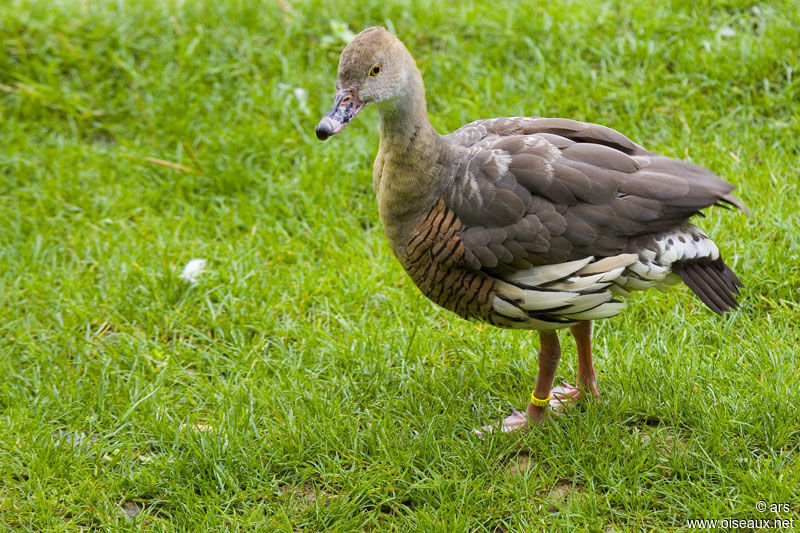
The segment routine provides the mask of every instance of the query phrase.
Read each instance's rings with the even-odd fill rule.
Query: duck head
[[[321,141],[343,130],[365,105],[394,101],[406,91],[411,72],[416,69],[416,64],[407,49],[393,34],[381,27],[370,27],[358,34],[342,51],[339,62],[336,87],[336,94],[332,108],[318,123],[315,133]]]

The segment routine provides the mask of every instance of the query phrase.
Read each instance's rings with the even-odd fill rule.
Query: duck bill
[[[355,87],[349,87],[344,89],[338,90],[331,110],[320,120],[315,130],[316,135],[319,139],[324,141],[331,136],[341,132],[347,125],[358,113],[363,108],[364,104],[357,96],[357,91]]]

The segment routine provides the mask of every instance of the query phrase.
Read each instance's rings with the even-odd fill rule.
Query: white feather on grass
[[[197,282],[207,263],[206,259],[194,258],[189,261],[184,267],[179,277],[185,282],[193,284]]]

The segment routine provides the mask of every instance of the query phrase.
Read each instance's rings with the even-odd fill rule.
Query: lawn
[[[689,519],[800,519],[800,163],[800,6],[797,2],[685,1],[642,3],[588,0],[518,3],[338,2],[5,0],[0,9],[0,528],[23,531],[147,530],[152,531],[252,530],[599,531],[685,529]],[[393,257],[384,238],[371,188],[371,169],[378,142],[376,110],[366,109],[343,134],[320,144],[313,128],[332,102],[338,53],[356,31],[377,23],[393,29],[414,54],[425,77],[432,123],[442,133],[481,117],[523,115],[560,116],[609,125],[650,149],[705,165],[735,185],[753,215],[712,208],[700,222],[746,285],[739,310],[719,318],[686,288],[635,295],[624,314],[597,324],[595,335],[601,401],[578,406],[525,433],[476,439],[469,430],[524,406],[535,379],[538,334],[504,331],[459,319],[421,296]],[[558,379],[573,380],[577,369],[574,345],[565,333]],[[182,268],[194,257],[208,262],[194,282],[181,280]],[[759,502],[787,505],[759,510]]]

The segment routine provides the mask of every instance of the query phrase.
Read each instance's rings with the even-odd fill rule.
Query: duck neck
[[[380,123],[381,149],[385,156],[397,161],[404,161],[408,164],[428,168],[436,159],[441,148],[441,138],[429,121],[422,77],[415,67],[410,76],[409,85],[402,95],[387,101],[382,102],[377,106]]]
[[[435,130],[428,119],[424,89],[420,72],[416,68],[410,86],[402,96],[378,104],[381,137],[379,151],[374,165],[373,183],[377,196],[380,217],[390,244],[396,256],[402,260],[405,253],[405,245],[421,217],[428,211],[435,200],[437,184],[441,180],[442,160],[447,148],[444,140]]]

